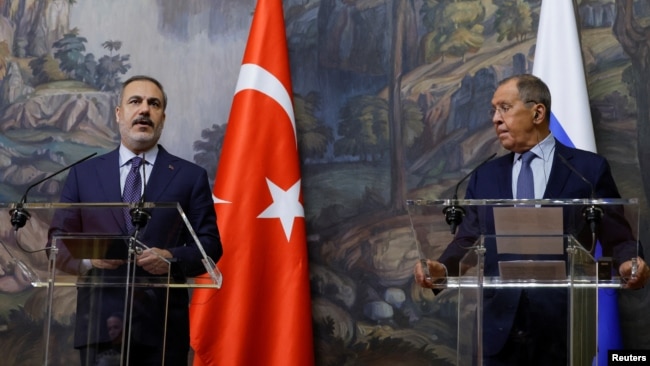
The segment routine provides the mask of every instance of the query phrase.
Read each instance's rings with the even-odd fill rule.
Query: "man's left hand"
[[[638,289],[643,288],[650,277],[650,268],[642,258],[637,257],[622,263],[619,268],[619,273],[623,281],[623,288],[630,289]]]
[[[170,264],[168,260],[174,257],[168,250],[156,248],[151,248],[145,250],[137,256],[136,264],[141,267],[146,271],[152,274],[158,275],[168,273]]]

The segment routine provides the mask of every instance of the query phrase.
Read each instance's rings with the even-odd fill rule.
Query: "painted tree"
[[[432,62],[440,59],[444,61],[447,55],[458,57],[464,62],[466,53],[476,53],[482,47],[484,40],[482,23],[485,18],[485,9],[482,3],[476,0],[425,0],[421,8],[422,23],[428,31],[422,39],[422,56],[423,62]]]
[[[122,42],[110,40],[102,43],[102,47],[109,50],[109,55],[104,55],[98,60],[95,84],[98,89],[105,91],[116,91],[121,87],[120,76],[124,74],[130,69],[131,65],[128,62],[131,56],[117,54],[113,55],[113,51],[117,51],[121,48]]]
[[[375,96],[369,96],[365,95],[350,98],[340,112],[340,120],[337,127],[337,134],[342,137],[334,143],[334,152],[335,156],[343,156],[347,155],[360,157],[362,161],[370,161],[381,156],[381,150],[388,150],[388,107],[385,99]]]
[[[81,81],[86,80],[93,80],[93,78],[89,75],[91,71],[86,69],[87,61],[85,44],[88,40],[84,37],[79,36],[79,31],[76,27],[68,33],[62,38],[53,43],[54,57],[59,60],[59,68],[73,79]]]
[[[410,35],[416,24],[416,13],[414,0],[392,0],[392,11],[388,13],[393,15],[391,31],[391,44],[389,56],[388,85],[388,123],[389,130],[391,179],[390,206],[394,212],[404,212],[406,208],[407,180],[406,158],[404,142],[404,135],[405,131],[403,115],[402,84],[402,78],[411,68],[409,53],[413,48]]]
[[[650,113],[645,102],[650,101],[650,27],[646,18],[642,19],[635,17],[634,9],[635,5],[633,0],[616,0],[616,15],[613,30],[615,36],[620,43],[625,53],[629,55],[632,67],[633,79],[633,92],[636,96],[637,104],[637,150],[639,166],[643,187],[646,197],[650,197],[650,146],[646,143],[650,137]]]
[[[329,143],[334,140],[332,128],[328,126],[315,115],[320,108],[321,98],[317,92],[309,92],[305,98],[298,93],[294,94],[294,106],[296,122],[296,128],[298,132],[298,141],[300,154],[302,159],[323,157],[327,151]]]
[[[505,0],[499,5],[495,15],[494,28],[498,35],[497,41],[502,42],[503,40],[520,42],[525,40],[528,35],[532,34],[533,28],[533,19],[531,9],[529,4],[522,0]]]
[[[194,156],[194,161],[198,164],[206,168],[211,186],[213,185],[220,156],[223,144],[223,141],[227,124],[218,125],[213,123],[212,127],[201,131],[201,140],[198,140],[193,143],[193,148],[196,153]]]

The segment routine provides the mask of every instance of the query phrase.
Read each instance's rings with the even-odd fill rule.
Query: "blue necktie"
[[[530,165],[531,161],[537,156],[532,151],[528,151],[520,156],[521,162],[522,163],[520,172],[518,177],[517,184],[517,199],[534,199],[535,197],[534,181],[532,169]]]
[[[142,158],[136,156],[131,159],[131,168],[126,178],[123,194],[123,202],[130,203],[135,203],[139,201],[141,197],[142,185],[141,174],[140,176],[139,168],[142,163]],[[126,224],[127,232],[130,233],[133,231],[134,227],[132,223],[130,211],[128,207],[124,209],[124,216]]]

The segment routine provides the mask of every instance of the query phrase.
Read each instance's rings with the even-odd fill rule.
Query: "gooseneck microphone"
[[[136,236],[140,229],[144,227],[148,222],[152,215],[144,209],[145,196],[147,179],[146,178],[146,168],[145,170],[146,162],[144,153],[142,157],[143,161],[142,163],[143,185],[143,189],[141,197],[136,207],[132,208],[130,211],[131,217],[131,221],[135,229],[134,233],[134,237]]]
[[[463,207],[458,205],[458,192],[460,185],[476,171],[480,167],[496,156],[498,154],[494,153],[483,161],[473,169],[458,182],[455,188],[454,193],[452,200],[452,204],[450,206],[446,206],[443,210],[443,214],[445,215],[445,219],[450,228],[452,234],[455,234],[458,226],[462,223],[463,218],[465,215],[465,211]]]
[[[586,221],[589,225],[592,235],[595,236],[596,226],[601,220],[603,213],[603,209],[593,203],[583,209],[583,215]],[[590,199],[593,200],[595,199],[595,191],[592,183],[588,180],[567,161],[561,154],[557,154],[563,164],[567,167],[577,176],[590,187]]]
[[[10,210],[10,220],[13,227],[15,231],[23,227],[31,216],[28,211],[23,208],[23,206],[27,201],[27,195],[30,190],[36,186],[65,171],[82,162],[98,154],[95,152],[79,160],[40,180],[34,183],[28,187],[18,203],[16,204],[16,208]]]

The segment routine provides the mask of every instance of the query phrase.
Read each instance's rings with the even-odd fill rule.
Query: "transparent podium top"
[[[211,257],[215,251],[215,238],[197,234],[184,211],[177,202],[142,202],[133,204],[123,203],[0,203],[0,215],[6,215],[5,219],[0,218],[0,250],[13,264],[13,274],[19,286],[43,286],[52,281],[54,286],[79,286],[111,283],[113,277],[116,283],[123,283],[123,279],[117,279],[126,271],[103,271],[101,277],[92,265],[93,260],[113,260],[117,263],[132,264],[137,255],[150,248],[166,249],[174,258],[162,258],[171,276],[153,275],[134,265],[133,278],[149,286],[221,288],[222,275]],[[127,233],[125,226],[128,215],[138,218],[132,231]]]
[[[415,198],[407,200],[407,206],[432,206],[441,207],[454,205],[465,206],[501,206],[524,205],[535,205],[542,206],[559,205],[563,206],[584,205],[611,205],[638,206],[638,198],[612,198],[586,199],[452,199],[435,199]]]
[[[407,207],[414,239],[421,259],[433,259],[444,258],[450,275],[439,287],[526,287],[531,286],[566,287],[568,282],[574,287],[620,287],[621,279],[617,277],[618,264],[638,256],[640,248],[638,240],[639,224],[639,207],[637,198],[629,199],[542,199],[538,200],[492,199],[471,200],[455,199],[417,199],[407,200]],[[597,261],[603,258],[612,265],[611,276],[598,272]]]

